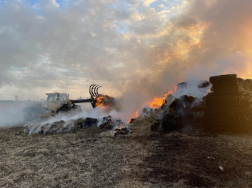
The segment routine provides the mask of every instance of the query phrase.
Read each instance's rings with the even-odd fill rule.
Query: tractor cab
[[[50,110],[52,111],[50,112],[58,113],[59,109],[60,111],[62,107],[69,109],[71,109],[73,104],[72,103],[70,99],[69,101],[69,94],[63,93],[59,93],[55,92],[57,93],[46,93],[47,97],[47,102],[45,107]]]
[[[69,94],[63,93],[46,93],[47,97],[48,95],[47,100],[47,102],[58,101],[69,101]]]
[[[46,93],[47,97],[47,101],[38,103],[39,102],[29,104],[28,106],[23,109],[23,115],[25,120],[28,121],[36,120],[36,119],[44,117],[49,117],[54,116],[59,113],[66,113],[72,111],[78,112],[78,113],[82,111],[81,106],[75,104],[80,103],[91,103],[92,107],[95,108],[96,106],[96,102],[95,98],[99,96],[98,91],[98,90],[101,86],[94,84],[92,84],[89,88],[89,92],[92,98],[86,99],[69,100],[69,95],[70,94],[54,92],[56,93]]]

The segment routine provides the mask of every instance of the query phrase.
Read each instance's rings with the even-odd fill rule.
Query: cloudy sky
[[[132,97],[141,101],[156,95],[163,95],[177,83],[186,79],[206,79],[211,75],[231,73],[237,73],[240,77],[252,78],[251,64],[252,60],[252,0],[246,0],[114,0],[0,0],[0,98],[4,100],[9,99],[14,99],[14,95],[18,94],[21,100],[46,98],[45,92],[68,92],[73,99],[80,96],[88,97],[88,86],[94,83],[103,85],[101,93],[116,96]]]

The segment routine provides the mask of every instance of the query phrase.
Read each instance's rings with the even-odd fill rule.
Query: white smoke
[[[187,80],[189,81],[185,81],[186,85],[181,87],[178,86],[178,87],[175,93],[171,94],[176,98],[179,98],[184,95],[191,96],[195,98],[197,98],[201,100],[203,97],[209,93],[209,89],[210,89],[212,85],[210,84],[206,87],[202,88],[198,87],[201,83],[202,85],[202,81],[198,80]]]
[[[25,104],[23,103],[13,102],[11,103],[0,103],[0,128],[15,126],[22,124],[24,121],[22,113],[22,111],[25,106]]]
[[[44,120],[36,121],[29,122],[24,125],[28,131],[29,134],[37,133],[41,133],[41,130],[43,130],[43,134],[44,133],[48,132],[51,128],[54,128],[51,126],[55,126],[54,131],[57,132],[65,132],[69,131],[75,127],[75,121],[82,117],[84,119],[88,117],[96,119],[98,120],[97,125],[98,126],[102,123],[103,117],[108,116],[110,116],[114,118],[112,119],[116,119],[120,116],[119,115],[117,111],[113,110],[108,113],[106,113],[103,109],[97,108],[90,110],[86,110],[79,113],[75,113],[63,114],[58,114],[54,117],[50,117],[50,118]]]

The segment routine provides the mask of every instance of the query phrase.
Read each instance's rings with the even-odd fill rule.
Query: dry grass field
[[[89,128],[74,130],[70,132],[62,134],[50,134],[46,135],[40,134],[28,135],[23,131],[23,127],[15,127],[11,128],[0,129],[0,187],[97,187],[115,187],[119,188],[134,187],[149,187],[153,188],[168,187],[252,187],[252,138],[249,136],[216,136],[190,135],[185,133],[177,132],[162,135],[158,134],[154,134],[150,136],[135,136],[133,135],[112,137],[104,133],[99,128]],[[219,169],[219,165],[223,167],[223,171]]]

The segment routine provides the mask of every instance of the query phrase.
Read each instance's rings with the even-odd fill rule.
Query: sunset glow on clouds
[[[248,0],[239,1],[235,0],[209,0],[205,1],[197,0],[105,0],[63,0],[59,1],[51,0],[34,0],[30,1],[10,0],[0,2],[0,89],[1,99],[13,99],[15,94],[19,94],[22,99],[36,99],[45,98],[45,93],[57,91],[69,93],[72,98],[83,96],[88,97],[88,86],[93,83],[104,85],[102,92],[115,96],[123,96],[134,95],[146,98],[164,93],[176,83],[188,78],[207,79],[210,75],[226,73],[237,73],[240,77],[252,78],[251,68],[252,16],[252,2]]]

